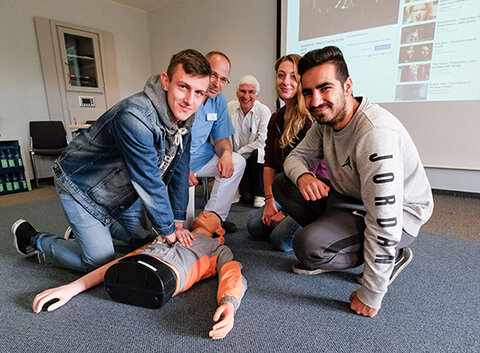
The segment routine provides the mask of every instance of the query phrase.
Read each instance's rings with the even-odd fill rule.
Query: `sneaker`
[[[261,196],[255,196],[254,199],[253,205],[255,208],[259,208],[264,206],[265,204],[265,197]]]
[[[227,234],[236,232],[237,228],[237,226],[232,222],[226,221],[222,221],[221,224],[222,228],[224,229]]]
[[[306,275],[316,275],[318,274],[331,272],[334,270],[316,269],[309,269],[305,267],[302,263],[294,263],[296,264],[292,265],[292,271],[297,274]]]
[[[14,245],[18,252],[24,256],[29,257],[37,255],[38,251],[31,244],[31,238],[40,233],[29,223],[23,219],[19,219],[12,225],[11,229],[14,236]]]
[[[388,285],[390,285],[397,277],[407,265],[411,262],[413,258],[413,254],[412,250],[408,247],[403,248],[399,251],[401,251],[399,257],[396,259],[392,273],[389,280]],[[357,282],[362,285],[363,279],[363,274],[361,274],[357,276]]]

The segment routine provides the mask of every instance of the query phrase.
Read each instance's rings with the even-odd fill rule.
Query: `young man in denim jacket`
[[[127,98],[108,110],[90,127],[73,140],[55,163],[53,169],[57,190],[75,239],[65,239],[49,233],[39,232],[25,220],[18,220],[12,227],[15,245],[20,253],[26,256],[47,255],[66,267],[83,272],[88,272],[112,260],[114,256],[112,237],[121,240],[134,247],[144,244],[156,236],[162,236],[172,243],[178,241],[189,247],[194,237],[183,226],[187,208],[190,153],[190,132],[195,112],[205,99],[210,80],[211,71],[209,63],[203,55],[194,50],[185,50],[173,56],[166,72],[152,77],[147,81],[144,91]]]

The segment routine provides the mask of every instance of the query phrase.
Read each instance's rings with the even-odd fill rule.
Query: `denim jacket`
[[[160,165],[164,162],[167,128],[162,122],[172,118],[172,114],[166,102],[166,94],[161,88],[157,94],[162,104],[159,112],[145,93],[141,92],[127,98],[108,110],[89,128],[72,141],[53,166],[56,181],[94,217],[107,226],[113,222],[140,197],[143,205],[158,235],[169,235],[175,231],[174,220],[185,220],[188,201],[188,188],[191,136],[189,131],[181,137],[181,141],[172,160],[162,176]],[[191,126],[192,116],[186,125]]]

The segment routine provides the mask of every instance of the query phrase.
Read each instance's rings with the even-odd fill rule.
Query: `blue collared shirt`
[[[192,127],[192,137],[191,150],[190,169],[195,173],[203,167],[214,155],[214,146],[206,141],[211,134],[213,140],[223,139],[232,136],[235,131],[228,112],[226,99],[223,93],[222,93],[214,98],[207,98],[206,102],[200,106],[195,115],[195,121]]]

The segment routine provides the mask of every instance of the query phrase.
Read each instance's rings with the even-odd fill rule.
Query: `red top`
[[[280,146],[280,139],[284,129],[284,117],[286,109],[285,105],[276,112],[272,114],[268,126],[267,136],[265,150],[265,162],[263,166],[273,168],[277,173],[284,172],[283,163],[288,155],[305,136],[308,130],[312,126],[312,122],[308,119],[306,119],[303,127],[299,132],[296,139],[294,141],[293,147],[288,146],[283,149]]]

